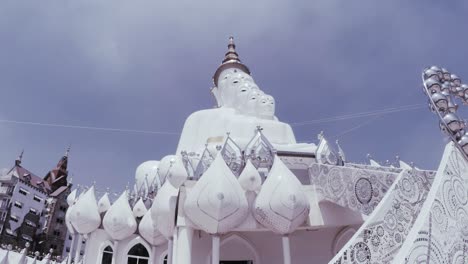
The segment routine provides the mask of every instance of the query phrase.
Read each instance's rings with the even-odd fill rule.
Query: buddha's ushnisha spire
[[[237,52],[236,51],[236,46],[234,42],[234,38],[231,36],[229,39],[228,46],[228,50],[226,53],[221,65],[218,68],[215,73],[213,77],[213,81],[216,87],[218,84],[218,80],[219,76],[223,70],[230,68],[235,68],[240,70],[250,75],[250,71],[247,66],[242,63]]]
[[[236,46],[234,42],[234,38],[231,36],[229,39],[228,47],[228,51],[225,55],[223,62],[224,63],[232,61],[239,62],[239,63],[241,62],[235,49]]]

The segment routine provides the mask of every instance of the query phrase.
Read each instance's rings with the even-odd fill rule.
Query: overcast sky
[[[234,35],[241,60],[250,67],[253,77],[261,89],[274,96],[277,102],[276,113],[280,120],[291,123],[401,106],[427,103],[422,93],[420,75],[423,67],[434,64],[440,65],[468,80],[467,43],[468,1],[376,1],[372,0],[350,1],[323,0],[309,1],[180,1],[160,4],[155,1],[86,0],[74,1],[25,1],[3,0],[0,4],[0,119],[21,121],[179,133],[187,116],[196,110],[213,107],[214,102],[209,92],[211,77],[224,56],[228,37]],[[98,186],[121,191],[128,182],[133,183],[135,168],[145,160],[157,160],[176,151],[178,135],[118,132],[39,126],[0,122],[0,167],[11,167],[20,150],[25,149],[23,165],[41,177],[55,165],[68,146],[72,145],[69,167],[74,183],[87,184],[96,181]],[[337,134],[349,160],[363,163],[368,152],[378,161],[394,160],[395,155],[422,168],[436,169],[445,143],[434,115],[423,108],[385,115],[293,127],[298,141],[315,142],[321,129],[334,141]]]

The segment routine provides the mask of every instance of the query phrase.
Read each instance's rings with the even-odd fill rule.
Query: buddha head
[[[270,95],[264,94],[262,95],[261,95],[257,101],[256,110],[258,116],[262,118],[268,119],[272,119],[274,118],[275,108],[275,101],[273,97]]]
[[[257,114],[257,107],[258,101],[260,98],[264,93],[259,89],[251,89],[251,90],[248,97],[247,96],[247,101],[241,106],[240,111],[243,114],[247,115],[256,116]]]
[[[217,101],[219,107],[227,107],[234,108],[238,109],[240,105],[244,104],[248,99],[249,94],[251,89],[258,88],[250,75],[235,68],[231,68],[223,71],[220,75],[218,81],[218,86],[212,89],[212,91]]]
[[[236,96],[240,93],[244,93],[248,94],[248,85],[242,85],[246,82],[254,82],[250,76],[250,71],[247,66],[242,63],[236,51],[233,37],[229,37],[228,50],[221,64],[217,69],[213,77],[213,82],[215,86],[212,90],[212,92],[216,99],[218,107],[237,108],[239,101]]]

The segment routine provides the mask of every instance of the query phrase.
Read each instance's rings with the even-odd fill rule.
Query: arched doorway
[[[148,264],[149,262],[149,254],[147,249],[140,243],[138,243],[129,250],[127,256],[128,254],[128,264]]]
[[[260,257],[254,245],[248,240],[240,235],[236,234],[231,234],[221,240],[220,247],[220,264],[260,264]],[[205,263],[211,263],[211,250]]]
[[[111,264],[112,262],[113,252],[113,248],[112,250],[111,246],[108,246],[104,248],[102,253],[101,264]]]

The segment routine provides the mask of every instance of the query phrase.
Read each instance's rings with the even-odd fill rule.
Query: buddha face
[[[258,86],[254,83],[252,78],[249,76],[241,76],[241,83],[238,87],[238,91],[236,96],[235,105],[237,109],[241,112],[242,112],[242,108],[244,108],[246,104],[249,100],[251,93],[252,90],[259,90]]]
[[[237,69],[228,69],[223,71],[220,75],[218,83],[217,93],[219,94],[217,98],[219,97],[222,102],[222,106],[235,108],[239,108],[239,106],[244,104],[248,99],[250,91],[254,88],[258,88],[255,84],[251,76]],[[219,105],[219,99],[218,102]]]
[[[264,118],[271,119],[274,117],[275,107],[275,101],[273,97],[269,95],[265,94],[260,96],[259,100],[257,102],[257,112],[260,117]]]
[[[257,115],[257,105],[260,98],[263,94],[263,93],[261,90],[257,89],[252,89],[249,94],[248,98],[244,106],[244,107],[241,108],[241,111],[243,114],[250,115],[254,116]]]

